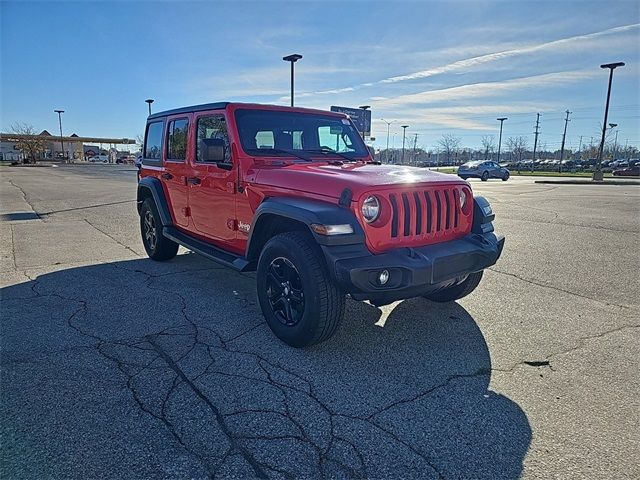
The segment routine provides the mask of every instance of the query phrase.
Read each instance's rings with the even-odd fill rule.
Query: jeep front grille
[[[413,191],[398,193],[389,193],[388,198],[392,209],[391,222],[391,238],[412,237],[422,237],[426,239],[444,237],[459,230],[460,217],[462,213],[460,206],[460,187],[440,187],[436,189]]]

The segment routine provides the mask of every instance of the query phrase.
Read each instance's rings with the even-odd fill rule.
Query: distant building
[[[67,159],[72,161],[85,160],[97,154],[109,155],[111,161],[115,162],[121,153],[113,147],[120,145],[127,145],[136,144],[134,140],[124,138],[120,139],[95,137],[81,137],[74,133],[69,136],[63,136],[61,141],[60,137],[52,134],[45,130],[36,136],[31,136],[12,133],[0,133],[0,160],[11,161],[20,161],[24,160],[24,155],[16,146],[20,139],[38,137],[44,140],[44,147],[35,160],[58,160]],[[103,144],[110,148],[101,148],[96,145],[85,145],[85,143],[92,143]]]

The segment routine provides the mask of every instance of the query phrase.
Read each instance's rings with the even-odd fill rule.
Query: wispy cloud
[[[556,87],[560,85],[577,82],[594,77],[601,72],[591,69],[585,70],[558,72],[493,82],[481,82],[434,90],[402,95],[373,102],[375,107],[381,109],[388,109],[402,107],[410,105],[426,104],[447,101],[494,96],[507,91],[545,86]]]
[[[533,45],[525,46],[464,59],[444,65],[403,75],[388,77],[375,82],[363,83],[352,86],[335,89],[300,93],[297,97],[307,97],[315,95],[333,94],[351,91],[360,88],[375,85],[386,84],[426,78],[441,74],[472,69],[477,66],[520,55],[544,51],[556,51],[574,47],[580,43],[608,36],[632,31],[640,27],[640,23],[633,24],[616,27],[593,33],[574,36]]]

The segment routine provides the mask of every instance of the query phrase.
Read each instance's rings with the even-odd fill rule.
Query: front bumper
[[[470,273],[479,271],[495,264],[502,252],[505,238],[491,231],[484,233],[472,233],[461,239],[415,248],[399,248],[374,256],[362,245],[322,246],[330,270],[338,284],[356,300],[370,300],[374,303],[381,304],[434,292],[456,284],[464,280]],[[382,270],[387,270],[390,274],[388,282],[384,285],[380,285],[376,278]]]

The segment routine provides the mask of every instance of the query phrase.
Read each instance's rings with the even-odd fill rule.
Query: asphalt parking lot
[[[303,351],[286,347],[271,334],[260,313],[252,275],[236,273],[186,251],[168,264],[147,260],[140,240],[135,202],[135,170],[129,166],[97,165],[50,168],[0,168],[1,376],[0,392],[1,432],[0,478],[383,478],[639,478],[640,416],[640,295],[640,186],[540,185],[525,177],[483,183],[471,180],[475,192],[487,196],[497,213],[496,228],[507,237],[504,255],[473,294],[450,306],[416,298],[381,308],[349,300],[345,321],[331,341]]]

